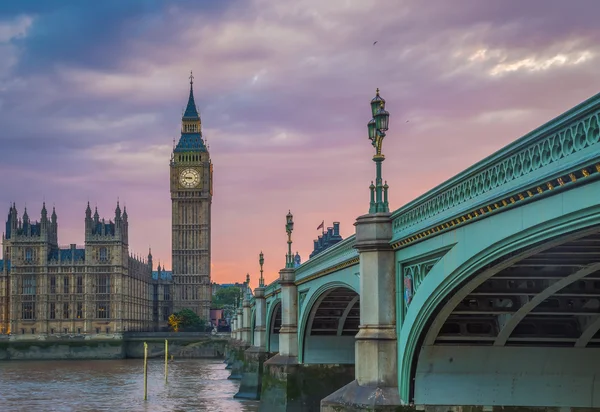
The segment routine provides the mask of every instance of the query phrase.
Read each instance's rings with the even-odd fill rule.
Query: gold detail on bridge
[[[346,268],[355,265],[359,263],[359,257],[356,257],[349,260],[340,263],[336,265],[326,269],[320,271],[314,274],[299,280],[295,285],[299,285],[308,282],[312,280],[326,275]]]
[[[600,175],[600,162],[593,166],[589,166],[580,170],[581,171],[568,174],[568,180],[566,175],[560,176],[546,183],[542,186],[537,186],[506,197],[493,203],[478,208],[467,212],[458,217],[454,217],[443,223],[439,223],[434,227],[422,232],[417,235],[413,235],[393,243],[391,247],[395,250],[426,238],[433,234],[436,234],[454,229],[454,227],[460,225],[468,220],[474,220],[478,218],[485,218],[492,212],[496,212],[500,209],[537,197],[554,189],[558,190],[571,187],[573,183],[577,183],[579,178],[591,176],[591,174]],[[546,192],[543,188],[547,188]]]

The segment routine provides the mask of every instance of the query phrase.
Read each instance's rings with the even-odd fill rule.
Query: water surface
[[[164,383],[164,361],[156,359],[148,360],[148,401],[143,401],[143,360],[129,359],[125,360],[63,361],[0,361],[0,408],[1,412],[26,411],[34,412],[65,411],[81,412],[102,411],[117,411],[182,412],[195,411],[218,412],[254,412],[258,410],[258,402],[235,401],[232,396],[238,391],[239,381],[226,380],[231,371],[225,369],[225,364],[220,360],[184,359],[169,362],[168,384]]]

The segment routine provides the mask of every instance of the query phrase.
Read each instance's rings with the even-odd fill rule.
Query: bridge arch
[[[266,351],[271,353],[275,353],[279,351],[279,332],[281,328],[282,320],[282,312],[281,299],[277,298],[269,305],[267,313],[266,326],[267,328]]]
[[[312,363],[325,364],[354,364],[355,352],[355,336],[358,332],[358,326],[360,322],[360,299],[356,286],[340,281],[334,281],[313,289],[306,304],[303,308],[299,332],[299,362],[308,364]]]
[[[523,356],[535,349],[539,365],[554,364],[562,380],[570,379],[560,375],[559,365],[555,363],[559,353],[564,354],[565,346],[581,348],[589,344],[600,328],[600,264],[600,211],[597,194],[587,207],[549,219],[541,223],[513,231],[473,253],[466,253],[464,240],[455,245],[456,250],[441,259],[424,279],[408,308],[399,332],[398,350],[400,394],[403,400],[420,403],[424,387],[443,386],[444,382],[438,381],[433,385],[435,363],[444,358],[446,362],[454,362],[457,348],[468,346],[470,364],[511,374],[509,362],[524,362]],[[600,365],[600,352],[594,353],[593,360],[570,351],[572,364],[582,368],[584,375]],[[571,386],[567,385],[552,401],[557,406],[578,406],[568,399]],[[593,254],[582,259],[577,250],[584,241],[598,245]],[[546,331],[553,327],[562,328],[568,337],[544,337],[534,331]],[[500,297],[493,295],[510,284],[525,288],[516,298],[507,291]],[[556,262],[548,259],[552,253],[571,258],[564,271]],[[503,394],[517,403],[531,395],[523,392]],[[468,322],[474,319],[480,324],[470,330],[474,335],[470,337],[459,336],[469,329]],[[495,322],[483,316],[482,305],[496,316]],[[479,399],[485,404],[494,396],[479,392]],[[540,269],[544,265],[556,270],[550,274],[541,274]],[[553,326],[543,320],[544,315],[558,319]],[[597,295],[584,302],[579,298],[590,292]],[[460,399],[446,399],[447,404],[460,404]],[[460,370],[459,361],[446,369]],[[567,291],[566,296],[555,296],[560,290]],[[471,375],[471,384],[479,377]],[[457,257],[462,255],[468,258],[462,261]],[[454,234],[456,238],[463,239],[467,237]],[[574,298],[569,298],[568,292],[574,294]],[[576,324],[572,317],[579,317]],[[499,382],[489,383],[488,388]],[[403,309],[400,300],[398,310]],[[591,280],[587,275],[596,275]],[[535,275],[530,275],[535,267]],[[491,379],[482,375],[481,379]]]

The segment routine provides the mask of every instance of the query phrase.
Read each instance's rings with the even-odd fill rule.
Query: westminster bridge
[[[492,411],[499,410],[600,411],[600,93],[571,109],[392,213],[387,205],[387,185],[381,181],[381,145],[387,129],[388,115],[379,92],[371,105],[374,119],[368,125],[374,148],[377,174],[368,214],[357,217],[355,234],[317,253],[298,267],[291,252],[292,214],[287,215],[288,256],[278,280],[265,286],[261,276],[260,286],[244,298],[234,322],[229,367],[241,383],[237,398],[261,398],[261,411],[361,411],[365,410]]]

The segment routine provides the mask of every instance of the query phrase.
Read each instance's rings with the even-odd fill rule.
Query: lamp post
[[[375,185],[371,184],[370,188],[371,196],[369,213],[389,212],[388,193],[388,187],[387,183],[383,184],[382,177],[382,162],[386,159],[382,152],[382,144],[389,126],[389,113],[385,109],[385,100],[379,95],[379,89],[377,89],[375,98],[372,99],[370,105],[373,118],[368,123],[368,136],[376,150],[373,160],[376,165],[376,176]]]
[[[291,237],[293,229],[294,224],[293,220],[293,216],[290,210],[286,216],[286,230],[288,237],[288,253],[286,256],[286,268],[294,268],[292,250],[291,252],[292,242]]]
[[[245,283],[246,287],[246,299],[248,299],[249,300],[251,296],[251,292],[249,284],[250,282],[250,276],[248,272],[247,274]]]
[[[262,251],[261,251],[259,255],[260,273],[259,283],[259,287],[263,288],[264,286],[263,269],[264,259],[264,255]]]

